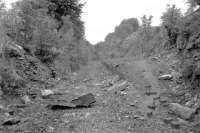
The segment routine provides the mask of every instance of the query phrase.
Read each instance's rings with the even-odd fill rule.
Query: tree
[[[142,22],[141,27],[139,32],[140,38],[141,36],[140,45],[142,53],[143,55],[146,50],[148,42],[152,37],[152,28],[151,23],[152,25],[152,20],[153,16],[150,15],[148,18],[145,14],[142,18],[141,16],[141,20]]]
[[[141,27],[142,32],[145,34],[145,38],[148,40],[150,38],[151,34],[151,28],[152,20],[153,16],[151,14],[148,18],[145,14],[143,17],[141,17],[142,24]]]
[[[78,68],[77,66],[81,64],[83,59],[82,54],[81,43],[84,38],[84,25],[81,19],[82,8],[84,4],[82,4],[77,0],[22,0],[13,5],[12,9],[6,12],[1,22],[2,27],[5,34],[11,41],[23,47],[26,51],[26,53],[36,57],[48,66],[51,65],[56,65],[55,61],[61,60],[65,62],[65,64],[70,65],[72,64]],[[65,67],[62,63],[61,67]]]
[[[70,18],[73,24],[74,24],[74,28],[75,34],[78,40],[84,37],[84,30],[83,21],[81,21],[81,19],[82,7],[85,6],[78,1],[80,0],[46,0],[49,1],[48,8],[48,14],[49,14],[59,22],[58,30],[60,30],[64,24],[63,16],[70,16]]]
[[[5,10],[5,2],[4,4],[3,0],[0,0],[0,15],[1,17],[3,12],[4,14]]]
[[[5,40],[5,36],[4,31],[5,30],[1,22],[0,24],[0,41],[1,39],[0,44],[0,57],[2,57],[3,49],[3,45]],[[0,21],[2,21],[5,15],[5,3],[1,0],[0,1]]]
[[[197,6],[200,6],[200,0],[188,0],[187,2],[190,6],[191,7],[193,8]]]
[[[176,6],[175,5],[169,6],[171,5],[167,5],[167,9],[165,13],[163,14],[161,18],[162,20],[162,25],[165,30],[167,34],[169,44],[173,47],[176,44],[179,33],[179,26],[181,23],[181,21],[183,16],[180,9],[176,8]]]

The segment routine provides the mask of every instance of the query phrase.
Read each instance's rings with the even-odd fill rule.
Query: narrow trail
[[[150,85],[146,86],[146,93],[148,93],[151,95],[144,97],[144,101],[143,103],[144,105],[141,104],[141,109],[142,108],[143,108],[142,106],[145,106],[145,109],[148,110],[148,107],[147,106],[153,103],[155,98],[159,97],[160,93],[161,95],[161,91],[162,91],[160,86],[158,82],[159,82],[157,78],[157,77],[154,76],[152,72],[153,71],[152,69],[152,65],[149,64],[149,62],[148,64],[146,60],[139,60],[141,61],[137,61],[136,64],[137,64],[139,68],[143,69],[144,73],[143,71],[144,78],[148,84]],[[152,93],[153,95],[150,94]]]
[[[119,60],[111,60],[114,70],[109,69],[101,61],[92,62],[86,66],[85,66],[78,72],[71,77],[73,82],[68,83],[69,79],[61,81],[55,85],[55,90],[62,94],[54,99],[43,99],[41,103],[34,106],[27,107],[24,111],[23,119],[26,118],[31,118],[31,120],[16,126],[12,129],[5,129],[5,133],[12,133],[16,130],[21,130],[25,127],[36,126],[32,128],[25,129],[26,132],[43,133],[183,133],[185,129],[174,129],[169,125],[163,122],[164,115],[160,112],[159,105],[155,105],[155,107],[151,108],[155,98],[158,97],[161,92],[161,87],[157,79],[153,73],[153,69],[155,69],[155,64],[151,64],[144,60],[133,60],[121,59]],[[71,109],[53,111],[47,109],[43,106],[51,102],[61,100],[70,101],[75,97],[86,94],[89,93],[95,94],[96,102],[91,108]],[[148,89],[152,92],[156,92],[156,94],[147,95],[146,93]],[[34,130],[37,127],[38,131]],[[45,129],[45,131],[39,129]]]
[[[160,112],[159,107],[154,106],[157,109],[148,108],[153,105],[155,100],[163,91],[163,86],[160,86],[159,82],[156,76],[154,76],[153,72],[155,68],[155,64],[151,64],[144,60],[127,60],[120,59],[118,60],[113,60],[106,65],[98,62],[89,65],[89,68],[85,67],[84,72],[87,72],[86,75],[90,75],[92,80],[91,82],[101,86],[92,93],[96,94],[100,105],[103,103],[102,110],[98,113],[102,114],[98,118],[96,117],[91,118],[99,121],[99,118],[102,118],[100,121],[102,122],[104,126],[96,130],[97,132],[102,133],[112,132],[121,133],[132,133],[130,132],[139,133],[164,133],[162,132],[171,133],[178,133],[184,132],[181,130],[173,129],[168,125],[165,124],[160,118],[164,117]],[[109,84],[115,76],[122,76],[119,81],[110,86]],[[128,88],[122,84],[125,82],[129,83]],[[103,76],[103,80],[100,80],[101,76]],[[111,64],[112,65],[109,69],[108,66]],[[150,92],[150,95],[145,94]],[[80,74],[84,75],[83,73]]]

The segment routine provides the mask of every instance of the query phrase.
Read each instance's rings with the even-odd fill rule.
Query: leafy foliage
[[[139,23],[137,19],[135,18],[129,18],[131,19],[126,19],[122,21],[120,25],[116,27],[114,32],[107,35],[107,38],[106,36],[105,41],[98,44],[97,45],[99,46],[96,46],[96,51],[98,48],[97,56],[98,54],[101,58],[114,57],[123,57],[126,52],[127,48],[127,46],[122,44],[125,44],[123,43],[126,39],[129,36],[135,32],[139,29]]]
[[[162,25],[166,32],[166,36],[168,37],[168,41],[170,45],[170,47],[172,47],[176,46],[177,39],[179,34],[179,27],[182,21],[182,18],[183,16],[180,10],[181,9],[176,8],[176,6],[174,5],[170,6],[169,4],[166,11],[161,18],[162,20]]]
[[[193,8],[197,6],[198,5],[200,5],[200,0],[189,0],[187,1],[191,8]]]
[[[81,20],[82,6],[83,8],[84,4],[79,3],[79,0],[47,0],[49,1],[48,12],[51,16],[55,18],[59,23],[58,30],[61,29],[64,24],[63,16],[70,16],[70,18],[72,22],[74,25],[74,29],[76,36],[77,39],[81,39],[84,35],[84,31],[83,22]]]
[[[4,10],[4,4],[0,2],[0,27],[1,41],[0,50],[1,54],[0,61],[0,67],[7,66],[12,66],[7,68],[9,72],[3,71],[0,74],[1,79],[0,83],[2,91],[6,94],[16,90],[17,91],[25,87],[23,83],[23,79],[25,79],[33,82],[38,81],[44,82],[50,77],[51,73],[53,78],[57,77],[57,73],[64,74],[67,72],[78,70],[81,65],[86,64],[89,59],[91,47],[89,43],[86,45],[86,40],[84,40],[84,26],[81,17],[82,10],[83,4],[80,3],[79,0],[22,0],[14,4],[12,9]],[[11,49],[4,49],[8,46],[9,42],[16,45],[20,47],[23,52],[18,55],[15,50]]]
[[[84,26],[81,17],[82,10],[83,4],[80,3],[79,0],[57,0],[59,1],[51,0],[26,0],[17,2],[14,6],[13,9],[6,12],[4,19],[2,21],[2,26],[4,29],[6,36],[14,42],[22,46],[29,54],[34,55],[40,59],[43,63],[50,64],[54,64],[54,62],[58,56],[64,57],[65,62],[71,63],[79,65],[84,64],[86,60],[82,58],[81,52],[81,47],[79,43],[83,40],[84,36]]]

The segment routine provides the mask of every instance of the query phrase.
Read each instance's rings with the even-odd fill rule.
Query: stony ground
[[[168,72],[169,67],[161,63],[157,63],[156,61],[140,59],[119,59],[115,60],[107,61],[103,63],[99,61],[91,63],[84,67],[78,72],[67,76],[59,80],[52,82],[52,85],[40,85],[42,86],[35,85],[32,94],[33,97],[31,103],[25,104],[18,102],[14,105],[6,107],[0,109],[1,117],[1,125],[5,119],[11,118],[20,121],[12,125],[0,126],[0,132],[3,133],[181,133],[198,132],[198,130],[181,119],[177,119],[174,115],[170,114],[167,104],[171,99],[169,101],[170,89],[174,84],[168,81],[162,82],[158,80],[158,76],[163,72]],[[95,94],[96,102],[91,107],[85,108],[62,109],[54,110],[48,108],[48,104],[65,103],[77,97],[89,93]],[[40,92],[42,88],[52,90],[54,94],[46,98],[42,97]],[[17,101],[15,98],[13,101]]]

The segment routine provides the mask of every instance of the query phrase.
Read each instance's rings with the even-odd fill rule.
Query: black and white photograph
[[[200,133],[200,0],[79,0],[0,0],[0,133]]]

